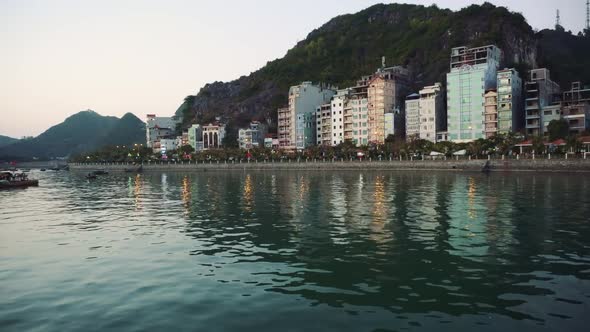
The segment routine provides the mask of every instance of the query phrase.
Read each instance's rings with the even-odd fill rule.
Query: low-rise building
[[[198,152],[203,150],[203,129],[201,125],[197,124],[193,124],[188,130],[188,143],[194,150]]]
[[[146,139],[147,147],[154,148],[154,143],[159,140],[163,138],[168,138],[175,137],[174,135],[176,128],[177,123],[175,119],[171,117],[158,117],[154,114],[148,114],[146,122]]]
[[[225,125],[218,123],[213,123],[202,126],[202,133],[203,149],[205,150],[219,148],[222,146],[225,135]]]
[[[257,147],[260,147],[264,145],[264,139],[266,135],[267,129],[265,125],[257,121],[251,121],[249,128],[241,129],[238,132],[238,144],[241,149],[249,149]]]

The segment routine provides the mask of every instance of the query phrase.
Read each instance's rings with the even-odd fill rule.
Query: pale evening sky
[[[262,67],[267,61],[282,57],[296,42],[305,38],[308,33],[337,15],[355,12],[382,1],[362,0],[309,0],[287,1],[265,0],[134,1],[118,0],[85,1],[73,0],[0,0],[0,134],[14,137],[35,136],[75,113],[90,108],[103,115],[121,116],[128,111],[143,119],[147,113],[171,116],[186,95],[195,94],[207,82],[232,80]],[[524,15],[534,29],[553,27],[557,7],[561,12],[562,24],[566,30],[581,31],[585,22],[585,0],[491,0],[493,4],[505,6]],[[440,7],[456,10],[471,4],[485,1],[441,0],[412,1],[407,0],[402,2],[428,5],[435,3]]]

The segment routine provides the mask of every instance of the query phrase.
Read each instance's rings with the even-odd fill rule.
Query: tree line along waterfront
[[[347,141],[335,146],[311,146],[301,151],[256,147],[249,149],[242,149],[235,147],[226,147],[196,152],[189,144],[166,152],[166,160],[172,162],[240,161],[323,160],[380,160],[445,159],[449,158],[476,159],[533,158],[586,158],[590,147],[590,140],[579,139],[587,136],[571,135],[562,140],[557,133],[552,131],[550,136],[557,145],[548,142],[540,137],[533,138],[528,145],[520,145],[524,138],[516,133],[500,134],[488,139],[480,139],[465,143],[446,141],[434,143],[430,141],[421,139],[407,140],[390,135],[383,144],[371,144],[358,147]],[[162,155],[141,144],[130,146],[112,146],[103,148],[92,153],[73,156],[69,161],[73,163],[128,162],[162,162]]]

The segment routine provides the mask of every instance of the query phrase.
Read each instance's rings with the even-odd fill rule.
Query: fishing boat
[[[92,172],[93,173],[88,173],[86,176],[87,179],[96,179],[97,177],[97,175]]]
[[[38,186],[38,180],[29,179],[27,174],[23,173],[18,173],[7,171],[3,172],[0,172],[0,189],[22,188],[32,186]]]

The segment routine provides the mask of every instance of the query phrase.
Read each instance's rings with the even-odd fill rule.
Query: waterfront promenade
[[[202,171],[255,170],[319,170],[323,171],[346,170],[358,171],[369,170],[430,170],[465,171],[481,171],[488,160],[484,159],[471,160],[467,159],[449,160],[388,160],[384,161],[332,160],[309,160],[257,161],[212,161],[190,162],[186,161],[180,162],[153,162],[143,163],[143,171]],[[590,159],[538,159],[494,159],[490,160],[490,171],[539,171],[562,172],[590,172]],[[75,170],[90,170],[103,169],[111,171],[123,171],[134,166],[130,163],[120,163],[69,163],[70,169]]]

